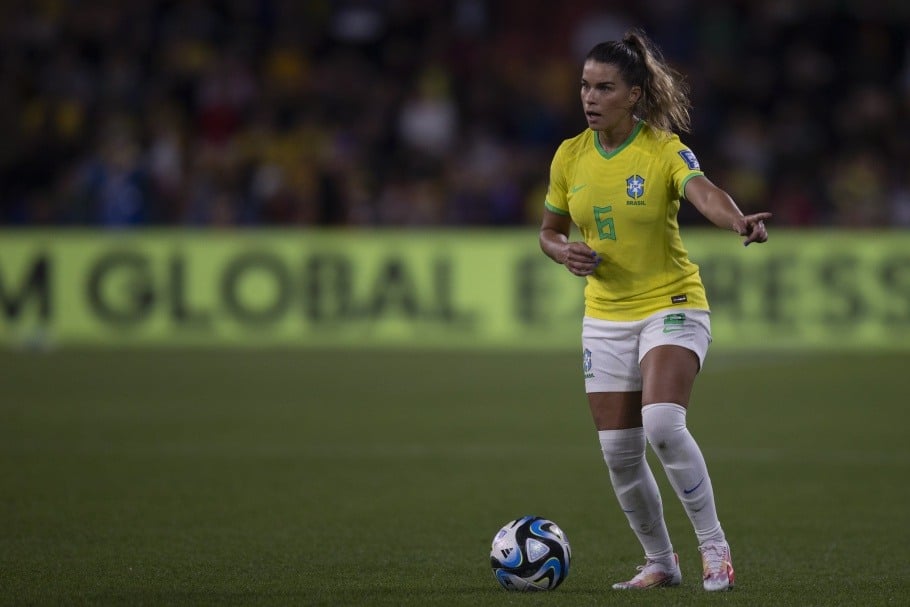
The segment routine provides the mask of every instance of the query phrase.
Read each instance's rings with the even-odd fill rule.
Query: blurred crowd
[[[0,11],[0,125],[0,225],[185,226],[512,226],[539,222],[552,154],[560,142],[585,128],[577,88],[583,56],[597,41],[619,38],[630,27],[642,27],[688,79],[693,100],[693,132],[683,135],[711,179],[732,193],[744,210],[773,210],[775,226],[910,227],[910,6],[905,0],[755,0],[675,0],[531,2],[520,0],[23,0],[4,2]],[[681,221],[704,221],[686,204]]]

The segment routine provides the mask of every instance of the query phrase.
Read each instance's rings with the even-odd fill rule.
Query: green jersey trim
[[[556,214],[563,216],[569,216],[570,214],[569,212],[554,206],[548,201],[545,201],[545,205],[546,209]]]
[[[679,194],[680,198],[685,198],[685,189],[688,181],[695,177],[702,176],[705,174],[702,172],[696,172],[687,176],[682,182],[680,188]]]
[[[596,131],[593,131],[595,147],[600,155],[605,159],[609,159],[614,157],[628,147],[644,126],[644,120],[639,120],[634,127],[632,131],[625,141],[621,145],[611,152],[604,150],[599,140],[599,137]]]

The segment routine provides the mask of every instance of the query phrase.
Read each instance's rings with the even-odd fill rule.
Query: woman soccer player
[[[689,131],[689,100],[680,76],[666,64],[660,52],[641,31],[631,31],[620,40],[597,44],[584,59],[580,94],[589,129],[561,144],[553,159],[540,239],[541,250],[573,274],[587,278],[582,336],[584,377],[589,404],[616,497],[644,550],[646,561],[632,579],[614,584],[614,589],[643,589],[680,584],[681,571],[666,528],[658,486],[645,458],[646,441],[652,445],[694,528],[703,562],[703,586],[708,591],[726,590],[735,584],[730,548],[716,512],[713,489],[701,451],[685,425],[692,385],[703,363],[711,338],[708,302],[697,266],[690,261],[680,238],[677,216],[681,197],[689,200],[711,223],[744,236],[744,244],[767,241],[764,212],[744,216],[730,196],[705,177],[693,152],[682,144],[675,131]],[[571,223],[577,224],[583,240],[569,242]]]

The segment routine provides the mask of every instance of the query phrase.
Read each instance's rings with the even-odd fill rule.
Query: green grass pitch
[[[638,605],[874,606],[907,604],[910,591],[910,354],[826,355],[711,355],[697,384],[688,423],[708,459],[720,515],[733,549],[738,585],[732,592],[708,596],[700,587],[700,563],[691,527],[658,465],[668,523],[685,575],[681,587],[634,594],[613,592],[609,584],[632,574],[642,555],[612,494],[584,399],[579,357],[573,353],[302,352],[298,351],[63,351],[0,353],[0,605],[393,605],[397,606]],[[563,526],[575,555],[567,581],[554,592],[520,596],[500,590],[489,569],[488,552],[492,536],[504,522],[526,513],[547,516]]]

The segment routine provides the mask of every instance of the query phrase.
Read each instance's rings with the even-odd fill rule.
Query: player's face
[[[610,131],[631,117],[634,106],[640,95],[640,87],[631,87],[623,80],[617,67],[613,65],[590,60],[584,63],[580,91],[583,108],[590,129],[597,131]]]

